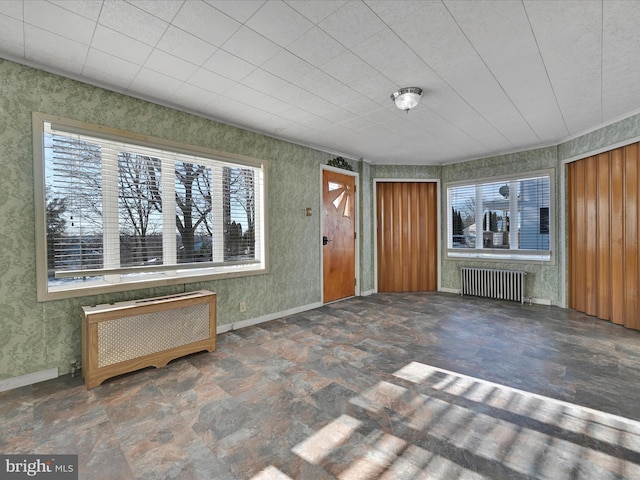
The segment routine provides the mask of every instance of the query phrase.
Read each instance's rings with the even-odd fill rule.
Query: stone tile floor
[[[148,369],[109,380],[101,386],[87,391],[80,378],[64,377],[0,394],[0,453],[78,454],[80,479],[254,479],[432,480],[437,479],[640,479],[640,333],[569,310],[435,293],[382,294],[349,299],[289,317],[218,335],[218,351],[181,358],[161,369]]]

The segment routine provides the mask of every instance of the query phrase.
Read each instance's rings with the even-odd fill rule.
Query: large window
[[[552,179],[551,172],[546,171],[538,174],[477,182],[451,185],[447,186],[448,238],[447,256],[454,257],[506,260],[520,260],[551,261],[553,231],[552,211]]]
[[[39,299],[53,298],[171,283],[185,283],[220,276],[234,276],[265,272],[264,165],[257,160],[240,157],[228,158],[215,152],[136,135],[34,113],[34,129],[37,178],[43,183],[39,208]]]

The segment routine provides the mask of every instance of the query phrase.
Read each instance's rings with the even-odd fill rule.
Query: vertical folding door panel
[[[611,242],[609,247],[611,283],[609,288],[602,286],[609,300],[610,312],[610,317],[600,317],[618,324],[624,324],[624,305],[621,299],[624,286],[624,254],[623,241],[624,231],[623,227],[624,221],[624,201],[623,180],[624,176],[623,159],[623,152],[621,148],[610,152],[610,189],[609,193],[611,205],[608,217]],[[602,214],[607,217],[606,213]]]
[[[569,307],[635,329],[640,329],[640,313],[638,307],[638,290],[640,286],[638,242],[639,238],[638,223],[640,211],[640,198],[638,192],[640,169],[638,165],[638,144],[634,144],[574,162],[568,165],[568,183]]]
[[[437,289],[437,184],[424,182],[378,182],[377,187],[377,218],[378,292],[432,291]]]
[[[611,271],[611,250],[609,246],[611,242],[610,215],[597,215],[597,243],[596,247],[597,265],[596,293],[594,298],[597,306],[596,316],[605,319],[610,319],[610,308],[609,293],[607,288],[600,288],[601,285],[609,285],[611,280],[610,269]],[[597,156],[597,197],[596,212],[607,212],[611,211],[610,195],[610,162],[608,153],[604,153]]]

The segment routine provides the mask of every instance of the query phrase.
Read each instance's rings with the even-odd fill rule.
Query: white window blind
[[[105,136],[64,124],[44,121],[42,132],[43,158],[44,162],[47,286],[49,292],[93,286],[144,282],[156,279],[175,279],[182,282],[186,277],[247,272],[264,268],[264,190],[262,165],[188,152],[188,148],[169,148],[138,143],[110,134]]]
[[[527,260],[550,261],[551,257],[552,222],[550,217],[551,211],[551,173],[530,176],[447,186],[448,214],[448,256],[457,257],[515,260]]]

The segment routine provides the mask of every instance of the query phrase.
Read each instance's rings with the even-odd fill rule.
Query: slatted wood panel
[[[378,292],[437,291],[437,184],[425,182],[379,182],[377,186],[377,204]]]
[[[640,206],[640,196],[637,191],[640,184],[639,148],[637,143],[571,163],[568,167],[568,189],[569,307],[633,329],[640,329],[640,309],[638,303],[638,290],[640,286],[640,256],[638,251]]]

